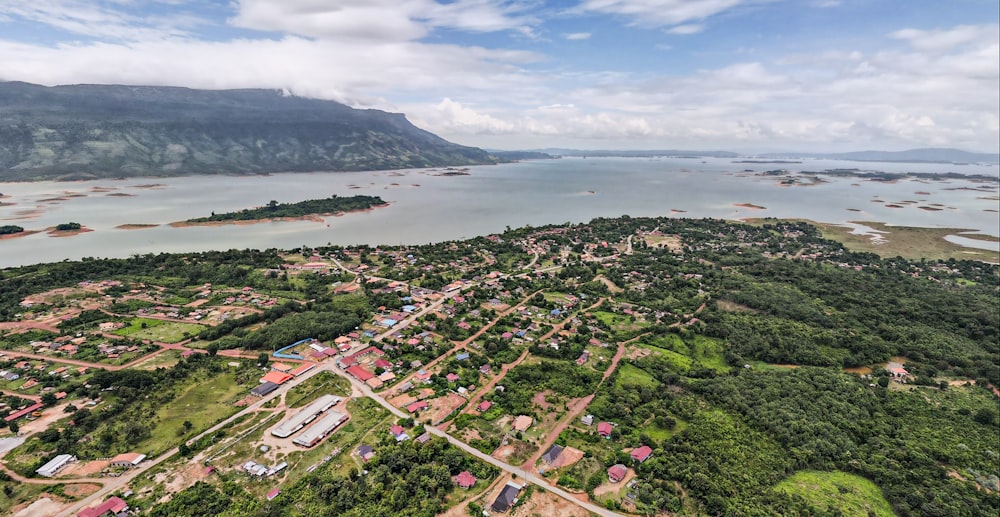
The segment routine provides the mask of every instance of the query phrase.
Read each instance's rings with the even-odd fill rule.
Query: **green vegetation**
[[[0,227],[0,235],[6,235],[18,233],[23,232],[24,228],[20,226],[14,225],[4,225]]]
[[[283,488],[280,495],[267,505],[267,515],[279,517],[297,515],[334,515],[350,517],[365,517],[375,515],[405,515],[419,517],[433,517],[445,508],[447,497],[457,490],[451,477],[466,469],[479,479],[479,483],[488,484],[498,473],[497,469],[472,459],[443,440],[436,439],[422,445],[410,441],[399,443],[386,442],[377,448],[375,458],[365,466],[368,474],[362,475],[355,469],[344,475],[322,468]],[[157,506],[150,515],[168,517],[194,515],[255,515],[262,504],[249,497],[245,490],[235,483],[223,482],[220,487],[205,483],[198,483],[175,496],[170,502]]]
[[[325,343],[352,331],[364,345],[379,344],[399,377],[413,370],[411,360],[427,364],[476,330],[496,322],[468,346],[469,358],[445,357],[433,369],[428,387],[438,395],[462,386],[494,404],[489,410],[456,416],[452,433],[486,453],[498,448],[514,414],[536,416],[533,428],[509,438],[508,462],[527,460],[572,400],[594,395],[580,415],[593,414],[595,426],[572,420],[556,441],[586,452],[579,464],[554,471],[552,480],[584,492],[605,484],[607,467],[621,462],[636,470],[634,487],[603,487],[598,501],[639,514],[762,515],[995,515],[1000,511],[999,412],[992,386],[1000,385],[1000,266],[968,261],[912,261],[849,251],[804,223],[771,221],[754,226],[725,221],[622,217],[585,224],[513,229],[499,236],[423,246],[296,249],[290,253],[251,250],[58,263],[0,271],[0,315],[7,321],[67,314],[55,333],[39,331],[1,336],[9,349],[62,355],[43,342],[88,337],[74,357],[93,359],[100,345],[128,345],[170,330],[172,339],[195,334],[208,353],[181,360],[174,350],[135,369],[61,378],[33,359],[22,373],[39,377],[36,394],[64,390],[74,399],[101,397],[99,405],[84,407],[5,455],[6,464],[25,475],[60,451],[88,459],[134,450],[153,454],[185,441],[185,454],[226,452],[234,463],[260,457],[255,445],[266,430],[256,418],[195,441],[194,434],[229,414],[262,373],[253,356],[312,336]],[[279,498],[266,504],[261,498],[274,484],[246,479],[218,462],[220,473],[152,511],[183,515],[179,505],[204,498],[205,507],[225,515],[377,514],[430,515],[468,495],[450,488],[455,469],[486,469],[441,443],[426,450],[409,441],[398,446],[385,430],[394,419],[370,398],[348,401],[351,420],[316,448],[278,452],[289,465]],[[439,287],[462,277],[470,282],[462,294],[378,344],[363,334],[377,330],[375,322],[407,303],[427,304],[417,285]],[[349,276],[283,268],[317,254],[379,277],[351,294],[333,293]],[[147,308],[173,304],[184,318],[183,306],[198,299],[200,310],[236,313],[198,326],[139,318]],[[287,394],[288,407],[300,407],[322,392],[343,393],[341,378],[318,374]],[[128,321],[121,340],[95,335],[98,324]],[[489,273],[520,273],[536,253],[539,264],[556,263],[560,269],[520,276]],[[210,357],[224,347],[255,350],[239,361]],[[376,447],[376,459],[366,464],[349,452],[362,443]],[[601,378],[617,346],[624,341],[625,353],[606,382]],[[491,389],[476,393],[515,359],[526,358]],[[890,381],[887,362],[903,362],[912,376]],[[626,452],[645,444],[654,453],[639,465]],[[151,508],[167,492],[160,486],[141,504]],[[599,421],[614,424],[609,438],[596,434]],[[524,307],[502,316],[499,312],[524,300]],[[305,471],[329,455],[331,461],[311,472]],[[13,396],[5,400],[10,408],[25,405]],[[5,357],[0,366],[11,370],[16,361]],[[623,243],[631,237],[634,251],[625,254]],[[30,296],[34,306],[27,312],[21,302]],[[14,391],[24,379],[2,385]],[[618,287],[612,295],[601,277]]]
[[[58,231],[72,231],[79,230],[83,227],[81,224],[74,222],[70,222],[64,223],[59,224],[54,228]]]
[[[621,386],[637,386],[654,387],[658,384],[654,377],[649,374],[645,371],[630,364],[626,363],[620,366],[616,380],[616,385]]]
[[[819,510],[834,510],[847,517],[894,517],[895,513],[878,488],[873,482],[862,477],[843,472],[802,471],[795,474],[779,483],[774,489],[801,497],[808,502],[810,506]]]
[[[134,318],[129,325],[114,332],[115,334],[136,339],[145,339],[170,343],[176,343],[196,335],[206,327],[196,324],[176,322],[147,318]]]
[[[291,218],[324,214],[333,214],[367,209],[386,204],[380,197],[360,195],[345,197],[334,195],[329,198],[323,199],[308,200],[292,203],[280,203],[273,200],[263,207],[219,214],[213,212],[211,216],[207,217],[188,219],[186,223],[193,223],[260,220],[274,218]]]

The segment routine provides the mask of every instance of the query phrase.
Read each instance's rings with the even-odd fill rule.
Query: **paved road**
[[[91,495],[73,504],[58,514],[58,517],[71,517],[84,508],[96,505],[107,496],[125,486],[133,479],[139,475],[144,473],[177,454],[179,448],[173,448],[148,462],[144,462],[140,468],[134,469],[125,475],[115,478],[100,478],[94,481],[106,483],[104,487]],[[191,439],[186,441],[192,442],[217,431],[243,415],[259,410],[274,397],[278,397],[294,387],[322,371],[337,371],[332,362],[311,370],[287,383],[271,394],[261,399]]]
[[[457,447],[481,460],[509,473],[513,474],[595,514],[607,517],[620,517],[621,514],[610,511],[603,507],[587,502],[581,501],[572,494],[556,486],[550,485],[548,481],[541,477],[497,459],[476,449],[438,429],[429,425],[424,428],[430,434],[444,438]],[[348,380],[355,388],[387,409],[394,415],[400,418],[408,418],[409,416],[376,394],[365,384],[361,383],[341,370],[333,368],[334,372]]]

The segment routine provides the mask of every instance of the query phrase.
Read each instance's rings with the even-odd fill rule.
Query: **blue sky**
[[[599,149],[861,150],[948,147],[991,152],[1000,150],[1000,12],[996,0],[502,0],[5,0],[0,3],[0,79],[48,84],[99,83],[172,85],[199,88],[284,88],[297,95],[333,99],[355,106],[405,112],[413,122],[458,143],[494,148],[569,147]]]

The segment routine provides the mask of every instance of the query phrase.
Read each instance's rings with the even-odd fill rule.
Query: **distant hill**
[[[289,171],[346,171],[465,165],[494,163],[496,159],[481,149],[454,144],[412,125],[402,114],[354,109],[336,102],[290,96],[274,89],[200,90],[172,87],[104,85],[82,85],[47,87],[21,82],[0,82],[0,180],[63,179],[207,173],[263,173]]]
[[[493,150],[488,150],[488,152],[499,160],[507,162],[513,161],[526,160],[554,159],[558,157],[547,153],[536,151],[515,151]]]
[[[903,151],[863,151],[840,153],[769,153],[756,156],[763,158],[788,158],[792,157],[805,158],[831,159],[857,161],[888,162],[896,162],[959,163],[1000,163],[1000,154],[980,153],[975,153],[949,148],[919,148]]]
[[[585,157],[671,157],[694,158],[706,157],[725,158],[737,158],[740,154],[727,151],[703,151],[681,150],[586,150],[555,148],[547,148],[534,151],[556,156]]]

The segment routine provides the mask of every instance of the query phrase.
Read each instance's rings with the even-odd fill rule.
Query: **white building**
[[[70,463],[78,460],[75,456],[68,454],[62,454],[57,456],[35,471],[36,473],[45,477],[54,477],[58,471]]]

